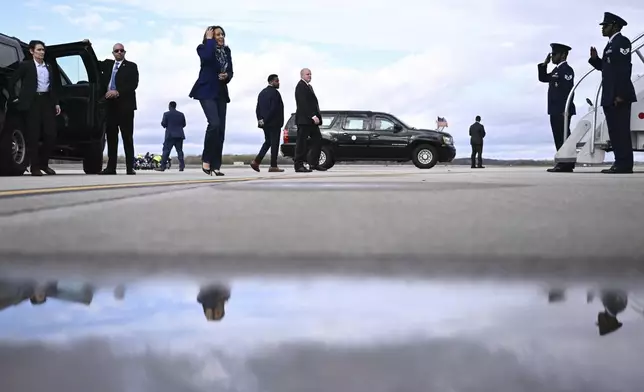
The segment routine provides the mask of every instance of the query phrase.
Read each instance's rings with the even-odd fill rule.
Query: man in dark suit
[[[326,171],[327,170],[319,165],[319,158],[321,151],[321,135],[319,127],[322,123],[318,100],[310,83],[312,77],[309,69],[305,68],[300,71],[301,80],[298,83],[295,90],[296,110],[297,139],[296,141],[294,165],[296,172]],[[309,162],[309,170],[304,166],[304,162],[307,160],[308,150],[310,146],[311,153]]]
[[[108,59],[101,62],[103,79],[102,83],[107,89],[105,96],[107,103],[107,127],[108,165],[100,174],[112,175],[116,174],[116,170],[118,154],[118,134],[120,130],[123,141],[126,162],[127,174],[132,175],[136,174],[133,168],[134,160],[134,144],[133,140],[134,122],[134,113],[137,108],[136,91],[139,81],[139,74],[137,64],[125,59],[125,50],[122,44],[118,43],[113,46],[114,60]]]
[[[469,132],[471,145],[472,149],[471,160],[471,168],[484,168],[482,158],[482,152],[483,148],[484,138],[486,134],[484,126],[480,123],[481,119],[481,116],[476,116],[475,121],[470,127]]]
[[[566,139],[564,136],[564,117],[567,98],[574,85],[574,71],[567,62],[567,56],[571,48],[566,45],[555,43],[551,43],[551,53],[549,53],[543,63],[538,64],[538,77],[540,82],[549,83],[548,92],[548,113],[550,117],[550,124],[557,152],[562,147]],[[558,162],[554,168],[547,169],[548,172],[573,172],[575,167],[575,162]],[[568,119],[568,128],[566,131],[566,137],[570,136],[570,121],[572,116],[576,114],[576,109],[573,96],[569,110]],[[555,67],[551,73],[547,73],[547,67],[551,60]]]
[[[591,47],[589,63],[596,69],[602,71],[602,93],[601,102],[604,112],[611,145],[614,152],[615,160],[611,168],[602,170],[602,173],[615,174],[628,174],[633,173],[633,153],[631,137],[631,109],[632,103],[637,101],[634,86],[631,80],[632,72],[631,49],[631,41],[620,33],[622,29],[628,23],[620,17],[605,11],[602,26],[602,33],[604,37],[609,37],[609,41],[604,49],[602,58],[599,58],[596,48]]]
[[[12,74],[8,83],[9,100],[17,103],[17,109],[23,113],[26,130],[27,156],[30,161],[30,171],[32,176],[42,176],[43,172],[49,175],[55,175],[55,171],[48,166],[49,158],[55,145],[57,135],[55,117],[59,115],[61,111],[56,91],[57,84],[53,67],[44,61],[45,53],[45,45],[42,41],[34,40],[28,44],[29,50],[33,58],[22,61],[17,70]],[[16,85],[18,81],[22,81],[19,95],[15,97]],[[43,144],[39,147],[40,138]]]
[[[284,172],[277,165],[277,161],[279,149],[280,133],[281,128],[284,124],[284,105],[281,95],[278,90],[280,85],[279,77],[275,73],[268,76],[268,85],[259,93],[256,108],[256,115],[258,123],[258,127],[264,130],[265,140],[256,158],[252,161],[250,165],[252,169],[258,172],[261,171],[259,167],[269,147],[271,151],[271,156],[269,172]]]
[[[178,156],[179,164],[179,171],[184,171],[185,166],[183,148],[183,142],[185,139],[184,127],[186,126],[186,120],[184,114],[176,109],[177,105],[173,100],[169,104],[169,110],[164,113],[161,124],[165,129],[165,135],[162,155],[161,166],[157,171],[164,171],[166,168],[172,148],[175,148]]]

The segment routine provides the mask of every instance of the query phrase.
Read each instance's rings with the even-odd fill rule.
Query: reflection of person
[[[631,137],[631,105],[637,100],[633,84],[631,80],[632,72],[632,48],[631,41],[620,33],[623,27],[628,23],[618,16],[605,11],[602,24],[602,35],[609,38],[607,45],[604,49],[602,58],[598,57],[597,49],[591,46],[589,63],[596,69],[602,71],[602,91],[601,104],[603,108],[611,144],[614,152],[615,160],[611,168],[602,170],[602,173],[619,174],[629,174],[633,172],[634,161]]]
[[[44,61],[45,53],[45,45],[42,41],[34,40],[27,45],[33,58],[25,60],[19,64],[18,68],[12,75],[8,83],[8,89],[11,101],[17,101],[17,109],[24,113],[26,130],[27,156],[30,162],[32,176],[42,176],[42,172],[50,175],[57,174],[48,165],[50,156],[56,143],[56,122],[55,117],[59,115],[61,111],[57,95],[55,79],[50,64]],[[14,97],[18,80],[22,82],[18,97]],[[43,144],[39,146],[42,137]]]
[[[40,305],[45,303],[48,296],[56,295],[55,294],[57,290],[56,283],[38,284],[34,282],[26,281],[22,282],[10,281],[0,281],[0,310],[3,310],[11,306],[17,305],[28,299],[32,305]]]
[[[198,295],[197,300],[202,305],[205,317],[209,321],[220,321],[225,315],[225,303],[230,299],[230,290],[228,287],[221,285],[210,285],[212,286],[202,287]]]
[[[218,176],[224,175],[220,170],[222,162],[223,147],[225,136],[227,105],[230,101],[227,85],[233,77],[233,68],[230,48],[225,43],[225,30],[219,26],[209,26],[204,34],[202,43],[196,48],[201,62],[200,70],[198,78],[188,96],[199,101],[208,122],[204,143],[204,148],[202,154],[202,170],[209,175],[213,173]]]
[[[617,315],[626,309],[628,302],[628,294],[621,290],[603,290],[600,294],[601,301],[605,311],[598,313],[596,326],[598,327],[600,337],[616,331],[622,327],[622,323],[617,319]]]
[[[562,147],[565,141],[564,134],[565,113],[567,98],[574,85],[574,72],[571,66],[567,62],[568,52],[572,49],[568,46],[556,43],[551,43],[551,52],[542,63],[538,64],[538,78],[541,83],[549,83],[548,92],[548,113],[550,117],[550,123],[555,145],[557,152]],[[548,172],[572,172],[575,167],[575,163],[557,163],[554,168],[547,169]],[[570,129],[569,129],[571,117],[576,114],[576,107],[572,101],[569,109],[568,128],[565,135],[570,136]],[[547,73],[547,67],[550,62],[556,65],[551,73]]]
[[[118,43],[113,46],[113,60],[109,59],[102,61],[103,86],[108,89],[105,97],[107,101],[107,130],[108,160],[107,167],[100,174],[115,175],[118,155],[118,134],[120,130],[126,162],[127,175],[137,174],[134,170],[134,143],[133,139],[134,125],[134,113],[137,109],[136,92],[139,82],[139,74],[137,64],[125,59],[126,52],[122,44]]]
[[[279,149],[280,131],[284,123],[284,105],[281,95],[278,90],[280,86],[279,76],[275,74],[271,74],[268,78],[268,85],[259,93],[256,108],[256,115],[258,123],[258,127],[263,129],[265,140],[258,154],[250,165],[252,169],[258,172],[260,171],[260,165],[270,147],[271,153],[269,172],[283,172],[283,169],[278,168],[277,161]]]

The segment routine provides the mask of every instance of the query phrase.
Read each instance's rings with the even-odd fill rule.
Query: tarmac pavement
[[[208,177],[198,169],[174,170],[162,173],[141,171],[135,176],[88,176],[67,165],[58,169],[58,176],[2,178],[0,189],[0,262],[6,274],[16,268],[65,274],[154,273],[239,275],[256,274],[336,274],[429,276],[524,277],[538,276],[568,278],[644,277],[644,173],[620,176],[599,174],[600,168],[581,168],[575,173],[546,173],[544,167],[470,169],[466,167],[436,167],[427,171],[408,166],[337,166],[325,173],[266,173],[256,173],[247,167],[226,167],[226,177]]]

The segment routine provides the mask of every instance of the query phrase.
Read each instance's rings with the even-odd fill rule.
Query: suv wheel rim
[[[325,153],[323,150],[320,154],[319,162],[318,163],[319,165],[323,165],[326,161],[327,158]]]
[[[15,163],[19,165],[23,163],[25,159],[26,149],[26,145],[25,141],[24,136],[20,130],[14,130],[12,134],[12,156]]]
[[[421,164],[430,164],[433,158],[433,153],[428,149],[423,149],[418,152],[418,159]]]

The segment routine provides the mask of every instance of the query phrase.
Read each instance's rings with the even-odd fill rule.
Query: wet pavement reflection
[[[264,278],[203,282],[176,279],[132,280],[119,284],[54,280],[0,279],[0,390],[4,392],[57,391],[223,391],[227,392],[354,391],[643,391],[644,385],[644,287],[552,287],[536,283],[323,279],[282,279]]]

